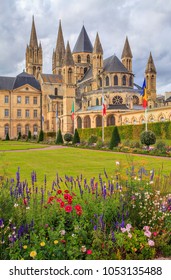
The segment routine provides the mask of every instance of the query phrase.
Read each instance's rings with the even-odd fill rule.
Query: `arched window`
[[[134,105],[138,105],[139,103],[139,98],[135,95],[133,95],[133,103]]]
[[[25,134],[28,135],[29,131],[29,125],[27,123],[25,126]]]
[[[100,99],[96,98],[96,106],[99,106],[99,100]]]
[[[87,71],[87,67],[85,67],[84,70],[84,75]]]
[[[57,97],[58,93],[58,88],[55,88],[55,94]]]
[[[96,127],[102,127],[102,116],[98,115],[96,118]]]
[[[37,135],[38,133],[38,128],[37,124],[34,124],[33,127],[33,135]]]
[[[77,60],[78,63],[81,63],[81,57],[82,56],[78,55]]]
[[[114,77],[114,85],[118,85],[118,76],[116,74]]]
[[[82,128],[82,121],[81,117],[78,117],[77,120],[77,128]]]
[[[132,76],[130,76],[129,81],[129,86],[132,86],[133,85]]]
[[[107,75],[106,80],[106,86],[109,86],[109,77]]]
[[[68,83],[72,83],[72,69],[70,67],[68,70]]]
[[[126,76],[125,74],[122,78],[122,85],[125,86],[126,84]]]
[[[86,116],[84,119],[84,128],[91,128],[91,121],[89,116]]]
[[[107,118],[107,126],[110,126],[115,125],[115,119],[114,115],[109,115]]]
[[[9,125],[7,124],[5,124],[4,129],[4,133],[5,137],[7,134],[7,132],[9,136]]]
[[[20,132],[21,134],[21,125],[19,123],[17,126],[17,136]]]
[[[88,53],[87,58],[87,63],[90,63],[90,55]]]

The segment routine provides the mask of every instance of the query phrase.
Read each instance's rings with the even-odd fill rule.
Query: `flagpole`
[[[148,121],[147,116],[147,106],[145,109],[145,131],[148,131],[147,125]]]
[[[104,119],[103,108],[104,104],[103,106],[104,102],[104,89],[103,76],[103,72],[102,75],[102,143],[104,143]]]
[[[58,127],[58,116],[57,103],[56,105],[56,138],[57,140]]]

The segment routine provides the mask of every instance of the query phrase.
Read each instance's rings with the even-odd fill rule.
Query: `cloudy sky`
[[[91,41],[93,45],[97,31],[98,31],[104,51],[104,58],[116,54],[120,59],[126,36],[128,37],[133,56],[133,68],[136,83],[142,85],[144,73],[150,52],[151,51],[157,71],[157,89],[158,95],[167,91],[171,91],[171,0],[0,0],[0,76],[15,76],[25,69],[25,54],[26,46],[29,42],[32,20],[32,15],[34,15],[38,40],[41,41],[43,50],[43,73],[51,73],[53,48],[55,48],[59,21],[61,18],[65,44],[69,39],[71,49],[73,49],[83,24],[84,24]]]

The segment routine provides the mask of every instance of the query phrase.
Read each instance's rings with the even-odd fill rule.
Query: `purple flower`
[[[0,219],[0,228],[3,228],[4,226],[3,219]]]

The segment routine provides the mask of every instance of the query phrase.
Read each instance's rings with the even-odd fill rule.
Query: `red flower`
[[[69,193],[69,190],[66,190],[63,192],[68,193]]]
[[[92,250],[88,249],[90,250],[86,250],[88,251],[86,252],[88,255],[92,254]]]
[[[66,240],[61,240],[61,243],[65,244],[66,242]]]
[[[153,232],[153,236],[157,236],[159,234],[157,232]]]
[[[28,203],[26,198],[24,198],[23,201],[24,205],[27,205]]]
[[[61,200],[63,199],[59,198],[55,200],[60,203],[63,201]]]
[[[63,208],[64,208],[65,204],[63,201],[60,203],[60,207]]]
[[[56,197],[52,196],[48,198],[48,202],[46,203],[50,204],[53,200],[53,199]]]
[[[76,205],[75,206],[76,211],[82,211],[82,207],[78,204]]]
[[[68,213],[70,213],[72,210],[72,206],[70,205],[66,205],[65,207],[65,211]]]
[[[57,189],[57,194],[61,194],[62,192],[63,191],[59,189],[58,191]]]
[[[82,211],[76,211],[76,214],[80,216],[82,215]]]
[[[64,199],[67,200],[69,199],[70,195],[68,194],[64,194]]]

